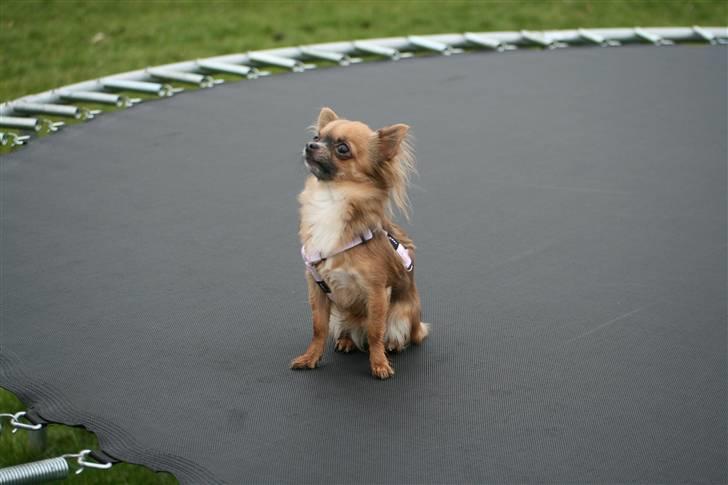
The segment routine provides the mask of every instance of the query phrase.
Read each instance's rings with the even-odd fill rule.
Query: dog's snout
[[[306,150],[307,152],[311,152],[316,150],[320,148],[320,144],[316,142],[308,142],[306,146]]]

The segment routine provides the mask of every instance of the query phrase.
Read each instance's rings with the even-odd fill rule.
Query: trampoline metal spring
[[[58,480],[66,478],[69,473],[69,467],[65,458],[59,457],[8,467],[0,469],[0,485],[13,485],[42,483],[53,480]]]

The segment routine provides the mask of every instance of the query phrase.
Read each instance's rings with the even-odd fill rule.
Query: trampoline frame
[[[142,101],[122,93],[127,92],[151,94],[160,97],[170,96],[183,89],[168,84],[172,82],[192,85],[201,88],[209,88],[225,82],[212,76],[216,73],[230,74],[252,79],[271,74],[263,69],[267,66],[288,69],[293,72],[303,72],[317,67],[313,60],[337,63],[340,67],[363,61],[356,54],[387,58],[394,61],[413,56],[417,52],[431,52],[446,56],[462,53],[466,49],[486,50],[505,52],[524,47],[548,50],[583,45],[603,47],[645,43],[660,46],[672,45],[677,42],[705,42],[711,44],[728,44],[728,27],[694,27],[634,28],[616,28],[536,31],[472,32],[384,38],[315,44],[238,53],[162,65],[113,75],[64,86],[0,104],[0,127],[33,132],[56,132],[64,123],[36,117],[41,114],[87,121],[102,112],[66,103],[76,101],[112,105],[118,108],[127,108]],[[27,144],[28,136],[11,132],[0,131],[0,144],[16,146]]]

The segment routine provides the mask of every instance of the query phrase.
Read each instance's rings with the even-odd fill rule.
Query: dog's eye
[[[350,151],[349,147],[345,144],[341,144],[337,145],[336,150],[337,154],[341,156],[348,156],[350,155]]]
[[[313,141],[316,142],[320,141],[320,137],[317,135],[313,137]]]

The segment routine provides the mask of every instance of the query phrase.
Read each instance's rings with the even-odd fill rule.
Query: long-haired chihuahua
[[[428,334],[428,325],[421,321],[420,301],[414,278],[415,246],[403,229],[392,221],[395,207],[408,217],[409,203],[407,191],[410,174],[414,171],[414,160],[408,138],[409,126],[397,124],[374,131],[363,123],[341,119],[329,108],[323,108],[314,127],[315,135],[303,150],[304,162],[310,173],[299,197],[301,251],[307,271],[308,291],[313,320],[313,338],[306,351],[290,363],[293,369],[315,368],[322,357],[329,332],[334,337],[336,350],[347,353],[356,349],[369,351],[371,374],[384,380],[395,374],[386,352],[399,352],[410,343],[420,344]]]

